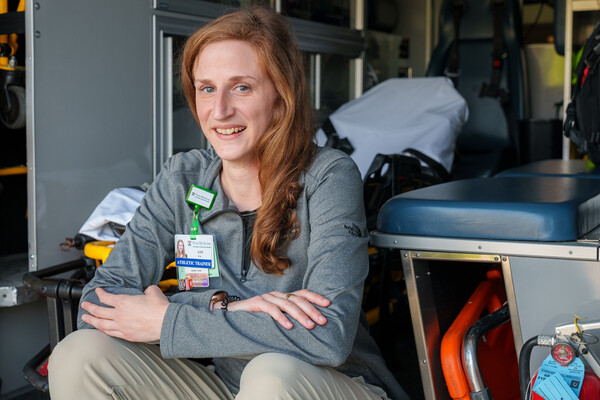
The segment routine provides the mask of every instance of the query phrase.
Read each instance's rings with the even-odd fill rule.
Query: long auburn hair
[[[254,150],[259,169],[259,180],[263,202],[257,212],[251,247],[251,258],[263,271],[280,275],[292,263],[284,254],[291,241],[299,236],[301,226],[296,214],[297,201],[303,189],[299,182],[302,174],[309,167],[314,155],[314,136],[313,113],[306,84],[302,56],[293,38],[285,18],[268,8],[257,6],[250,6],[220,17],[200,28],[187,39],[183,50],[181,62],[182,88],[194,117],[199,122],[196,108],[194,78],[194,70],[198,56],[208,44],[226,40],[241,40],[253,46],[263,69],[272,81],[278,94],[270,126],[260,139]]]

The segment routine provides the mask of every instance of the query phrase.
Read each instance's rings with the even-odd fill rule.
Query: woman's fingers
[[[87,323],[91,325],[97,329],[105,332],[109,330],[115,330],[115,324],[113,320],[100,317],[90,313],[91,314],[86,314],[82,315],[82,320]]]
[[[281,293],[282,297],[286,300],[291,302],[298,306],[299,308],[310,320],[315,322],[320,325],[324,325],[327,321],[323,314],[314,305],[325,307],[330,306],[330,301],[325,297],[312,291],[305,289],[304,289],[290,293]],[[306,322],[310,325],[312,322]],[[281,292],[273,292],[274,294]]]
[[[301,289],[303,290],[296,291],[292,293],[293,295],[300,296],[304,298],[314,304],[324,307],[330,306],[330,300],[323,296],[319,294],[312,291],[305,289]]]
[[[278,292],[272,292],[263,296],[268,298],[270,302],[277,305],[280,309],[308,329],[311,329],[315,327],[315,323],[322,325],[326,323],[326,320],[320,311],[315,308],[311,302],[306,297],[306,293],[299,293],[295,292],[286,294]]]
[[[112,336],[118,337],[135,342],[147,342],[159,340],[164,316],[169,305],[169,301],[157,286],[149,286],[142,295],[131,295],[123,294],[117,295],[111,294],[100,288],[95,290],[102,305],[82,301],[81,307],[89,313],[81,316],[83,321]]]
[[[305,297],[298,296],[293,293],[288,299],[288,301],[292,301],[299,309],[309,320],[306,322],[310,323],[314,322],[320,325],[324,325],[327,321],[323,314],[312,304],[316,302],[307,301]]]
[[[231,312],[239,311],[254,312],[262,312],[267,314],[285,328],[289,329],[293,328],[293,325],[283,312],[280,305],[276,304],[277,300],[275,297],[270,294],[266,294],[253,297],[253,298],[233,302],[228,305],[228,311]]]
[[[264,307],[264,311],[272,317],[276,321],[286,329],[292,329],[293,325],[291,321],[287,318],[278,305],[265,301]]]
[[[294,328],[290,318],[294,319],[307,329],[312,329],[317,325],[323,325],[327,323],[327,319],[314,305],[325,307],[329,306],[330,302],[327,298],[311,291],[305,289],[289,293],[274,291],[245,300],[233,302],[229,304],[228,310],[233,312],[236,311],[263,312],[268,314],[281,325],[287,329]]]
[[[95,317],[104,319],[112,317],[112,313],[114,313],[114,308],[101,306],[90,302],[83,302],[81,305],[82,308]]]
[[[297,302],[306,301],[299,297],[295,298],[297,296],[287,296],[281,297],[277,295],[271,294],[267,294],[263,297],[267,297],[272,304],[275,304],[280,311],[285,313],[297,321],[306,328],[310,329],[314,328],[315,324],[311,318],[298,306]]]
[[[314,292],[307,289],[300,290],[288,293],[285,293],[277,291],[270,292],[272,295],[284,298],[284,299],[289,300],[293,296],[299,297],[319,306],[326,307],[330,305],[330,301],[325,297],[319,294]]]
[[[288,299],[292,298],[297,305],[315,322],[320,325],[324,325],[327,321],[321,311],[317,309],[314,305],[317,305],[323,307],[328,307],[331,303],[329,299],[321,295],[306,289],[304,289],[291,293],[293,294]]]

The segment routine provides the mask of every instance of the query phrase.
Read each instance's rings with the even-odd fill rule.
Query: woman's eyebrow
[[[200,78],[198,79],[194,79],[194,84],[212,84],[212,81],[208,79],[204,79]]]
[[[252,75],[242,75],[238,76],[234,76],[229,79],[232,81],[238,81],[251,80],[258,81],[260,80],[256,77]]]
[[[238,76],[233,76],[226,79],[230,82],[241,81],[246,81],[251,80],[257,82],[258,82],[262,81],[258,78],[252,75],[236,75]],[[195,84],[199,83],[204,84],[212,84],[214,83],[211,79],[207,78],[203,78],[201,77],[193,80]]]

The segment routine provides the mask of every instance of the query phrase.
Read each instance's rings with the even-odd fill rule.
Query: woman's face
[[[179,241],[178,244],[178,252],[181,253],[182,253],[184,249],[184,245],[183,242]]]
[[[224,163],[243,165],[254,163],[253,151],[258,141],[268,128],[271,122],[274,104],[277,98],[277,92],[271,80],[260,66],[257,54],[253,47],[245,42],[236,40],[227,40],[210,44],[198,55],[194,68],[196,110],[201,127],[206,137]]]

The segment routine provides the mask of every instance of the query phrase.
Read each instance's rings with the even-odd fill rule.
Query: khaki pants
[[[176,399],[241,400],[375,400],[388,399],[380,388],[365,383],[362,378],[350,378],[328,367],[315,366],[287,355],[268,353],[256,357],[246,366],[241,377],[240,391],[235,397],[216,374],[206,367],[186,359],[163,359],[157,345],[129,342],[111,337],[97,330],[85,329],[70,334],[55,348],[50,358],[49,369],[49,387],[52,400],[89,399]]]

